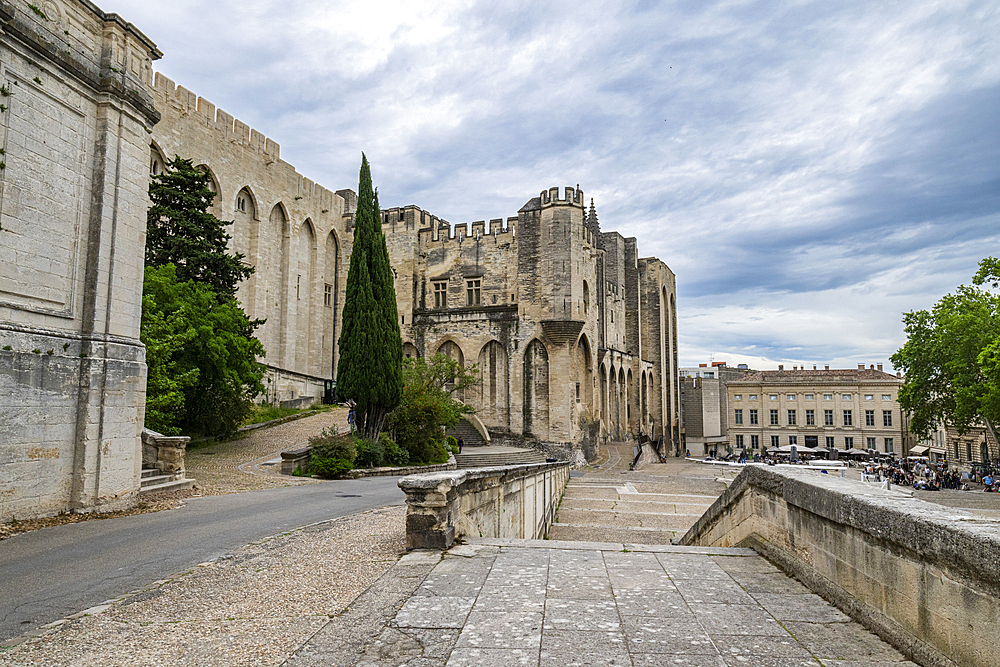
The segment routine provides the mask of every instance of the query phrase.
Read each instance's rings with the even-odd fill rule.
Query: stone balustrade
[[[176,479],[183,479],[185,475],[184,460],[186,447],[190,440],[189,436],[166,436],[144,428],[141,435],[143,467],[158,469],[165,474],[173,474]]]
[[[406,539],[408,548],[426,548],[447,549],[460,536],[500,538],[543,539],[553,521],[558,504],[569,478],[569,462],[552,463],[471,469],[409,476],[399,480],[398,485],[407,495]]]
[[[754,466],[746,468],[682,539],[681,544],[718,547],[751,546],[921,665],[995,666],[1000,650],[1000,522],[916,499],[902,492],[882,490],[853,480],[801,470]]]

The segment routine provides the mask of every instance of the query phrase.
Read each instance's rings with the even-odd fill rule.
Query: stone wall
[[[554,519],[555,511],[569,478],[569,463],[561,462],[543,464],[474,469],[409,476],[399,480],[398,484],[407,496],[407,548],[449,548],[456,538],[463,536],[521,539],[540,539],[545,537]]]
[[[995,666],[1000,644],[1000,522],[917,500],[902,493],[875,489],[860,482],[805,471],[756,466],[747,467],[682,539],[681,544],[708,546],[751,546],[921,665]]]
[[[131,24],[82,0],[40,0],[33,7],[22,1],[0,3],[0,137],[3,149],[0,176],[0,519],[25,518],[72,510],[109,510],[128,506],[137,498],[141,458],[140,431],[143,423],[146,369],[139,334],[150,130],[158,118],[147,84],[151,76],[151,61],[160,55],[155,46]]]
[[[230,224],[231,250],[244,254],[246,263],[257,268],[255,273],[239,287],[237,295],[249,317],[268,320],[256,333],[266,349],[266,402],[277,402],[304,396],[322,397],[324,380],[335,376],[336,345],[353,237],[352,224],[356,197],[352,191],[332,192],[298,173],[293,166],[280,159],[280,145],[213,104],[157,72],[153,89],[154,101],[163,118],[154,130],[147,174],[162,170],[164,161],[178,155],[209,171],[217,195],[213,213]]]

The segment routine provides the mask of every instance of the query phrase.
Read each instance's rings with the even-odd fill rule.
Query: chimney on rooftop
[[[700,363],[699,366],[700,367],[705,368],[703,367],[708,367],[708,364],[704,363]]]
[[[817,370],[817,364],[816,366],[814,363],[813,368],[814,371]]]
[[[883,372],[883,365],[881,364],[877,364],[877,370],[881,372],[882,370]]]
[[[778,366],[778,371],[784,371],[783,366],[784,365],[780,364]]]
[[[829,365],[825,365],[825,370],[828,371],[830,370],[830,366]]]
[[[864,364],[862,363],[863,364],[858,364],[858,370],[864,370]]]
[[[901,372],[899,371],[897,371],[896,376],[897,378],[901,378]]]
[[[870,370],[875,370],[875,368],[874,364],[871,364],[870,366]]]

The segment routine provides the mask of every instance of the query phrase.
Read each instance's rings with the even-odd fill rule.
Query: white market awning
[[[921,446],[917,446],[910,449],[910,455],[924,455],[927,451],[929,447],[925,445]]]

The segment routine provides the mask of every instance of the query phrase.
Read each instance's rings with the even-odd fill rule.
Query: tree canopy
[[[389,416],[386,426],[398,444],[407,450],[411,462],[434,463],[447,461],[447,453],[444,448],[445,430],[454,427],[463,415],[474,411],[471,407],[453,398],[451,394],[479,383],[476,365],[465,369],[453,358],[439,353],[428,362],[421,358],[403,360],[403,375],[404,385],[402,402]]]
[[[170,436],[182,432],[221,435],[234,431],[249,413],[253,397],[263,392],[263,370],[255,357],[264,355],[263,345],[255,338],[244,335],[250,322],[235,299],[220,299],[208,285],[194,281],[180,281],[172,263],[161,267],[146,267],[143,294],[143,311],[140,337],[147,349],[148,381],[145,425]]]
[[[911,431],[926,438],[941,423],[952,425],[961,433],[983,425],[997,438],[996,424],[1000,424],[1000,295],[990,289],[1000,286],[1000,263],[992,257],[983,260],[971,286],[960,285],[953,294],[944,295],[930,310],[919,310],[903,314],[908,341],[890,358],[895,367],[905,373],[905,379],[899,395],[900,406],[911,416]]]
[[[253,268],[243,264],[244,257],[241,253],[227,254],[227,244],[231,237],[224,229],[225,224],[208,211],[216,195],[209,187],[211,177],[207,172],[194,166],[191,160],[175,156],[161,173],[153,176],[149,189],[151,206],[147,214],[147,231],[145,265],[157,267],[172,264],[176,267],[176,278],[182,282],[193,280],[207,284],[219,295],[233,297],[239,284],[254,272]]]
[[[402,348],[393,278],[384,236],[381,229],[381,216],[377,192],[373,189],[369,163],[363,153],[359,182],[359,190],[353,241],[339,344],[340,354],[337,372],[337,390],[340,397],[355,401],[356,426],[366,438],[377,440],[388,414],[399,404],[402,394]]]

